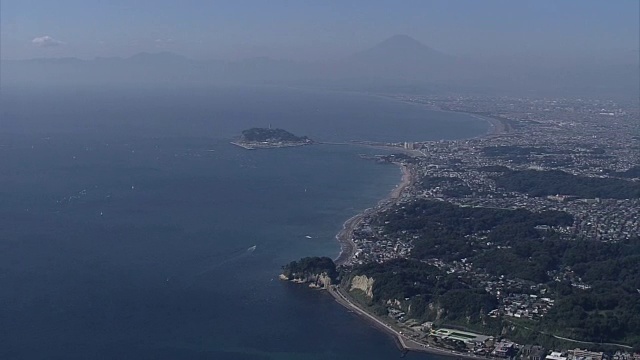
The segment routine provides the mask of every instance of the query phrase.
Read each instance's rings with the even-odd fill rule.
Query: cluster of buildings
[[[554,300],[548,297],[540,297],[534,294],[514,294],[510,293],[500,297],[500,308],[489,311],[489,316],[493,317],[504,316],[516,318],[523,318],[535,320],[544,316],[554,304]]]
[[[515,209],[524,208],[534,212],[549,210],[565,211],[574,217],[573,225],[552,228],[568,240],[588,239],[609,242],[615,242],[640,236],[640,196],[624,199],[582,198],[569,194],[538,196],[502,189],[495,180],[502,170],[559,170],[582,177],[614,178],[640,185],[640,179],[624,175],[626,171],[640,167],[640,112],[637,105],[585,99],[538,99],[506,98],[492,99],[461,97],[397,96],[399,100],[423,104],[436,109],[472,113],[491,120],[495,132],[485,137],[465,140],[387,144],[401,149],[414,157],[411,161],[395,160],[408,164],[417,182],[406,189],[396,203],[419,198],[440,200],[463,206]],[[544,316],[554,304],[553,294],[546,293],[547,289],[519,279],[491,276],[464,259],[449,261],[436,258],[427,261],[432,265],[470,279],[498,299],[499,306],[487,315],[536,320]],[[478,355],[506,358],[516,356],[532,360],[603,360],[603,354],[580,350],[551,351],[534,345],[521,346],[508,341],[494,342],[493,338],[451,329],[432,330],[422,325],[425,331],[415,331],[415,336],[437,342],[438,346],[459,341],[467,347],[467,351]],[[389,236],[371,223],[376,210],[365,216],[353,233],[356,254],[351,263],[381,262],[409,256],[415,235],[403,232]],[[569,269],[562,269],[549,274],[556,281],[570,281],[572,285],[587,290],[593,285],[584,282]],[[640,360],[640,355],[620,351],[612,360]],[[391,314],[396,321],[407,320],[400,309]],[[479,233],[469,236],[474,241],[486,239],[487,233]],[[427,187],[417,183],[426,178],[433,179]],[[525,292],[513,290],[529,288]]]
[[[575,224],[563,231],[568,234],[586,238],[596,238],[603,241],[615,241],[637,235],[640,230],[640,198],[620,199],[580,198],[566,194],[559,194],[548,196],[533,196],[523,193],[508,191],[497,187],[495,178],[499,173],[483,170],[495,166],[502,166],[511,170],[557,170],[556,168],[535,166],[531,164],[510,164],[490,156],[484,155],[477,144],[460,144],[456,146],[449,144],[440,146],[438,150],[422,149],[423,159],[415,168],[419,176],[440,179],[450,178],[450,181],[439,181],[436,186],[429,188],[413,189],[413,196],[426,198],[441,199],[460,205],[478,206],[510,209],[525,208],[535,211],[558,210],[567,212],[575,218]],[[469,189],[466,193],[455,193],[455,189],[459,189],[461,185]],[[452,158],[463,159],[461,162],[451,163]],[[585,172],[577,173],[582,176],[593,176]],[[476,158],[465,156],[468,154],[476,154]]]
[[[412,250],[413,246],[411,242],[403,241],[399,238],[391,238],[387,235],[383,234],[379,229],[374,229],[370,223],[371,218],[364,218],[358,228],[354,230],[352,240],[356,246],[354,258],[350,260],[350,264],[358,264],[374,262],[382,263],[397,258],[407,258]]]
[[[431,323],[426,323],[414,328],[421,334],[417,336],[429,344],[456,351],[466,352],[480,358],[536,360],[640,360],[640,353],[634,353],[629,351],[619,350],[612,354],[608,354],[598,351],[591,351],[579,348],[564,350],[558,350],[548,349],[539,345],[527,344],[523,345],[504,339],[497,339],[492,336],[488,336],[468,331],[451,328],[433,328]]]
[[[627,199],[579,198],[570,194],[555,194],[548,196],[533,196],[500,188],[496,184],[495,177],[499,174],[493,169],[526,170],[559,170],[582,177],[617,178],[640,185],[640,178],[622,177],[625,171],[635,168],[640,169],[640,118],[637,107],[627,107],[611,102],[579,100],[548,100],[502,99],[492,102],[471,98],[400,97],[401,100],[423,103],[440,109],[481,113],[502,125],[495,125],[510,132],[469,140],[411,143],[414,155],[419,155],[420,162],[412,163],[417,176],[452,180],[440,181],[431,188],[413,187],[410,196],[443,200],[460,205],[513,209],[524,208],[534,211],[553,210],[565,211],[575,217],[574,225],[561,229],[554,229],[570,237],[614,242],[640,235],[640,198],[633,196]],[[502,156],[486,149],[508,149]],[[462,186],[469,191],[454,193]]]

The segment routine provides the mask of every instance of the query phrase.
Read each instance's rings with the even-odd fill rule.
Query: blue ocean
[[[33,89],[2,88],[0,100],[0,359],[213,359],[220,360],[313,359],[393,359],[402,356],[391,338],[336,303],[327,293],[277,280],[281,265],[305,256],[337,256],[341,248],[334,237],[346,219],[373,205],[388,194],[401,179],[399,168],[362,159],[358,154],[378,154],[381,150],[355,146],[331,145],[248,151],[229,144],[230,139],[249,127],[279,127],[320,141],[341,142],[350,140],[405,141],[468,138],[486,133],[488,124],[464,114],[440,112],[367,95],[270,87],[230,87]],[[409,353],[406,359],[435,359],[434,355]]]

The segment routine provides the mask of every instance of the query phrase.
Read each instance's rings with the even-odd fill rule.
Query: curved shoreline
[[[338,265],[345,265],[355,254],[356,246],[352,239],[354,230],[360,223],[364,217],[397,199],[401,196],[405,188],[413,184],[413,177],[407,165],[394,163],[402,167],[403,175],[401,181],[391,193],[387,197],[380,200],[376,207],[366,209],[362,212],[350,218],[343,223],[343,227],[335,237],[341,246],[341,250],[338,256],[333,261]],[[468,115],[473,118],[487,122],[489,126],[486,133],[467,139],[481,139],[504,134],[510,132],[510,127],[505,120],[494,117],[490,117],[475,113],[445,110],[441,109],[430,109],[436,111],[460,113]],[[408,104],[419,106],[426,106],[422,104],[389,98],[382,95],[377,95],[389,100],[393,100]],[[397,149],[403,151],[405,149]]]
[[[441,348],[418,342],[404,334],[399,330],[395,329],[384,321],[373,315],[356,303],[351,300],[349,295],[344,293],[339,284],[327,287],[328,292],[339,304],[363,318],[373,326],[392,336],[396,344],[400,351],[405,352],[411,351],[451,357],[471,359],[487,359],[487,357],[482,357],[477,355]],[[405,189],[413,184],[415,178],[408,165],[399,163],[393,163],[400,166],[402,170],[402,178],[401,183],[394,188],[387,197],[381,200],[375,207],[369,208],[347,220],[343,225],[343,229],[336,235],[336,239],[340,242],[341,247],[341,251],[339,255],[334,261],[337,265],[349,265],[349,261],[355,256],[356,245],[353,239],[353,233],[363,219],[374,212],[382,210],[386,207],[393,205],[403,194]]]
[[[431,106],[427,104],[401,99],[395,97],[387,94],[366,94],[369,96],[382,98],[390,101],[394,101],[409,105],[412,105],[422,107],[432,111],[454,113],[467,115],[473,118],[484,121],[490,125],[486,133],[466,139],[479,139],[507,133],[512,130],[511,126],[507,123],[508,119],[483,114],[483,113],[445,109],[438,106]],[[451,139],[448,141],[465,140],[463,139]]]
[[[402,168],[402,181],[391,191],[387,197],[379,201],[375,207],[369,208],[345,221],[342,230],[335,236],[341,247],[340,255],[334,260],[337,265],[349,265],[350,260],[354,257],[356,250],[356,245],[353,239],[353,234],[364,218],[373,213],[382,210],[386,207],[391,205],[402,196],[406,188],[412,185],[416,179],[409,166],[405,164],[394,163]],[[368,312],[360,306],[352,302],[341,290],[338,284],[328,288],[330,294],[339,304],[363,317],[373,325],[392,336],[402,352],[413,351],[460,358],[477,359],[484,358],[473,354],[463,353],[419,343],[408,337]],[[478,139],[496,136],[510,132],[510,125],[501,119],[466,112],[473,118],[487,122],[489,127],[486,133],[469,139]]]
[[[405,189],[413,183],[413,178],[411,171],[407,165],[399,163],[393,163],[401,167],[402,174],[401,182],[390,192],[388,196],[379,201],[375,207],[369,208],[345,221],[342,229],[335,237],[340,244],[341,250],[338,256],[333,261],[338,265],[346,265],[354,257],[356,249],[356,245],[353,239],[353,233],[364,218],[374,212],[381,210],[382,208],[391,204],[401,197]]]

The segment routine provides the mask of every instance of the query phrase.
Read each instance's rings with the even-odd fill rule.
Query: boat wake
[[[199,272],[193,276],[195,282],[198,278],[216,270],[223,266],[228,264],[239,260],[248,256],[250,256],[254,253],[257,248],[257,245],[253,245],[245,250],[241,250],[235,251],[228,255],[228,258],[216,264],[210,266]]]
[[[226,265],[240,260],[253,254],[257,250],[257,245],[254,245],[247,248],[238,249],[225,254],[212,255],[201,257],[190,262],[191,271],[185,271],[182,283],[187,283],[185,287],[186,288],[192,287],[194,285],[204,276],[215,271],[220,268]],[[171,275],[172,283],[175,276]],[[182,276],[176,276],[175,277],[179,278]],[[169,277],[167,277],[167,284],[168,282]],[[199,272],[196,268],[200,268]]]

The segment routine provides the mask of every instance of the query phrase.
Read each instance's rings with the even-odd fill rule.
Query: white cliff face
[[[428,306],[429,306],[429,310],[432,312],[435,311],[436,313],[436,320],[438,320],[442,319],[445,314],[445,309],[436,304],[435,304],[431,302]]]
[[[309,287],[315,287],[323,289],[328,289],[331,285],[331,278],[326,274],[328,273],[321,273],[315,280],[315,281],[310,282]]]
[[[357,275],[359,276],[354,276],[351,282],[350,290],[357,289],[361,290],[365,293],[368,298],[373,298],[373,289],[374,279],[368,277],[364,275]]]
[[[331,278],[325,273],[322,273],[317,279],[316,284],[318,287],[326,289],[327,288],[331,286],[332,282]]]
[[[318,275],[314,274],[303,277],[287,277],[286,275],[282,274],[278,277],[282,280],[286,281],[290,281],[301,284],[309,284],[309,287],[325,289],[329,288],[332,284],[331,278],[328,274],[324,272]]]

